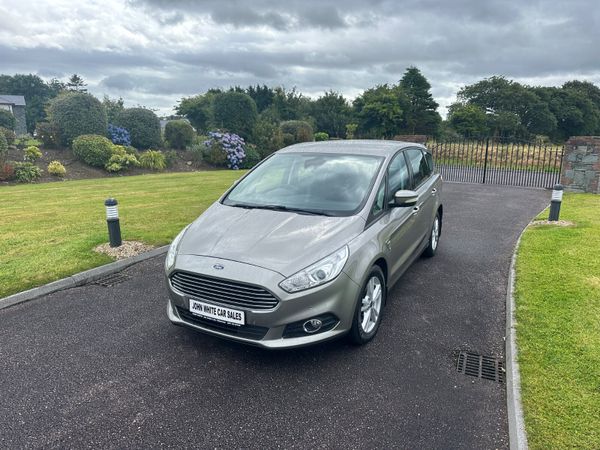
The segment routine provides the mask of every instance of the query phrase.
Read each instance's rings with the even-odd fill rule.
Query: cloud
[[[600,10],[592,0],[532,0],[526,3],[519,0],[396,0],[345,0],[288,0],[284,2],[272,0],[123,0],[91,0],[83,3],[72,0],[4,0],[0,9],[0,59],[3,73],[32,72],[47,77],[65,77],[75,72],[85,77],[90,91],[98,95],[122,96],[129,104],[144,104],[168,114],[179,99],[215,87],[255,84],[295,86],[302,92],[316,97],[330,88],[351,97],[376,84],[397,82],[408,65],[417,65],[428,78],[434,95],[443,108],[454,99],[457,88],[485,77],[498,74],[533,84],[559,85],[572,78],[600,81],[600,59],[595,45],[600,39]],[[36,21],[30,19],[32,10],[36,11]]]

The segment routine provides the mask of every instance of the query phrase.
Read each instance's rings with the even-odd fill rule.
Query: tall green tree
[[[82,77],[77,74],[73,74],[69,79],[66,84],[66,89],[70,91],[76,92],[80,92],[84,93],[87,92],[86,86],[88,85],[85,82]]]
[[[352,111],[346,99],[340,94],[333,91],[329,91],[312,103],[312,115],[314,118],[317,132],[325,132],[331,137],[343,138],[346,130],[346,126],[349,122],[351,117]]]
[[[353,103],[353,107],[355,114],[359,121],[359,135],[372,138],[390,138],[402,132],[404,112],[408,107],[409,103],[409,99],[399,86],[385,84],[368,89],[355,99]]]
[[[275,93],[273,89],[265,85],[257,85],[255,86],[248,86],[245,91],[255,102],[257,107],[257,111],[261,113],[272,105],[275,95]]]
[[[404,119],[406,130],[409,134],[436,134],[441,122],[441,117],[437,111],[439,104],[434,100],[430,91],[432,87],[428,81],[416,67],[409,67],[405,72],[399,84],[408,99],[408,104],[404,112]]]
[[[0,94],[11,95],[23,95],[26,102],[26,116],[28,132],[33,133],[37,122],[46,119],[45,107],[47,102],[58,95],[63,90],[63,85],[57,80],[52,80],[48,83],[38,76],[33,74],[17,74],[13,75],[0,75]]]
[[[449,107],[448,121],[454,130],[465,137],[478,137],[487,134],[488,130],[486,113],[480,106],[473,104],[455,103]]]
[[[123,98],[119,97],[118,99],[111,99],[108,95],[104,95],[102,102],[105,109],[107,115],[108,123],[113,125],[119,113],[124,110],[124,102]]]
[[[181,99],[179,104],[174,108],[178,114],[187,118],[195,129],[200,133],[206,133],[209,129],[213,127],[213,101],[216,95],[220,94],[222,90],[212,89],[203,94],[198,95]]]
[[[221,93],[216,95],[213,101],[213,109],[214,123],[218,128],[222,128],[228,130],[237,134],[247,140],[251,135],[258,116],[255,102],[249,95],[239,92],[231,91]]]

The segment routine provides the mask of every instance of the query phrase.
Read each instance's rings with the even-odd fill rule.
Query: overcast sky
[[[460,86],[497,74],[530,84],[559,85],[570,79],[586,79],[600,85],[600,6],[596,0],[400,0],[396,1],[320,0],[76,0],[0,0],[0,74],[35,73],[46,79],[54,77],[64,79],[74,72],[83,76],[93,94],[124,98],[128,106],[141,104],[169,115],[179,98],[203,92],[209,88],[260,83],[275,86],[295,87],[314,98],[330,88],[352,98],[365,89],[381,83],[396,83],[408,65],[416,65],[431,82],[434,96],[440,104],[440,113],[445,115],[445,107],[453,101]]]

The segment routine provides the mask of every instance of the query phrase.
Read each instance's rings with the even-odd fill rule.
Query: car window
[[[388,169],[388,184],[389,188],[388,193],[388,201],[392,201],[395,191],[401,190],[410,189],[410,177],[405,157],[403,152],[399,152],[392,160]]]
[[[433,161],[432,154],[428,152],[424,152],[427,163],[429,170],[429,176],[434,170],[434,166]]]
[[[384,210],[385,204],[385,186],[386,188],[385,182],[382,182],[377,192],[377,194],[373,205],[372,212],[372,216],[376,216]]]
[[[431,173],[431,172],[424,154],[420,149],[409,149],[405,151],[405,152],[410,165],[412,170],[413,178],[413,188],[418,187]]]

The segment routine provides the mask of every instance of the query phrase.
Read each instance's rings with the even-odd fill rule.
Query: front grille
[[[243,325],[237,326],[212,320],[197,316],[185,309],[177,306],[177,311],[181,319],[187,322],[230,335],[255,340],[259,340],[263,338],[268,331],[268,328],[254,325]]]
[[[262,287],[224,279],[208,277],[202,275],[177,271],[171,277],[171,282],[174,288],[188,296],[221,304],[255,310],[260,310],[271,309],[278,305],[278,299],[271,293]]]

